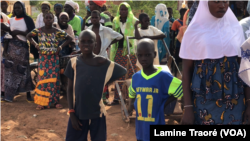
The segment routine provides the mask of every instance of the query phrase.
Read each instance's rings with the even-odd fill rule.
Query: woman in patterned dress
[[[240,25],[229,6],[229,1],[213,1],[207,0],[205,1],[200,1],[198,8],[183,38],[180,51],[180,57],[183,58],[183,87],[185,110],[183,117],[182,124],[214,125],[224,125],[228,124],[237,125],[242,124],[244,119],[250,121],[250,93],[249,89],[238,76],[241,53],[240,48],[244,40],[243,31]]]
[[[110,58],[111,61],[115,61],[116,62],[124,67],[126,67],[128,62],[127,53],[128,55],[127,42],[127,36],[134,36],[134,25],[135,23],[138,19],[135,17],[129,4],[125,2],[124,2],[120,4],[118,9],[117,14],[113,21],[113,29],[117,32],[121,33],[124,37],[123,39],[122,39],[117,43],[111,47]],[[130,46],[130,58],[134,69],[137,70],[136,64],[137,60],[135,54],[135,44],[134,40],[129,40]],[[112,103],[112,105],[119,104],[119,96],[117,90],[115,90],[115,95],[114,100]],[[132,78],[133,72],[131,66],[129,66],[129,69],[126,75],[126,78]],[[124,80],[125,78],[125,76],[124,76],[119,80]],[[120,88],[122,88],[122,83],[119,83]]]
[[[35,29],[32,31],[27,35],[27,39],[39,50],[40,56],[39,54],[38,73],[38,82],[35,90],[36,94],[34,98],[34,102],[38,105],[37,109],[41,110],[45,108],[45,107],[49,108],[53,105],[57,108],[62,108],[62,105],[59,104],[60,90],[60,79],[59,54],[60,50],[64,47],[68,45],[72,40],[72,39],[65,31],[54,28],[52,25],[54,21],[54,15],[50,12],[44,14],[44,20],[45,26],[37,29]],[[59,40],[62,40],[65,39],[67,40],[60,46],[58,46],[59,42]],[[38,36],[39,42],[40,43],[35,42],[32,37]]]

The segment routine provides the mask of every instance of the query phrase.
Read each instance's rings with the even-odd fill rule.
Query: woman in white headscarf
[[[210,1],[206,0],[204,1],[200,1],[198,8],[193,18],[184,35],[181,46],[180,52],[180,56],[183,60],[183,79],[184,106],[185,110],[182,122],[182,124],[214,125],[234,124],[237,125],[241,124],[247,120],[250,121],[250,110],[249,97],[250,99],[249,87],[246,87],[238,75],[240,58],[241,54],[240,47],[244,41],[244,37],[242,29],[237,19],[230,8],[228,8],[230,2],[226,1]]]
[[[154,26],[160,30],[164,33],[166,37],[164,39],[169,49],[170,45],[170,38],[169,34],[170,30],[169,25],[169,14],[167,8],[165,4],[159,3],[155,8],[155,16],[152,17],[151,21],[150,21],[152,26]],[[164,57],[166,54],[166,50],[162,41],[160,39],[158,42],[158,49],[159,59],[160,63],[161,61]]]

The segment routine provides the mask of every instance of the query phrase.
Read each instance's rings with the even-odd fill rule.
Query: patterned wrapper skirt
[[[9,101],[13,101],[14,96],[20,92],[28,92],[34,90],[34,86],[31,77],[29,62],[29,47],[27,43],[17,39],[11,39],[9,43],[8,48],[7,55],[5,59],[4,66],[5,66],[4,73],[5,98],[4,99]]]
[[[246,107],[245,105],[244,86],[245,86],[238,76],[239,66],[237,61],[237,57],[222,57],[224,58],[212,60],[208,59],[207,60],[195,61],[194,66],[194,71],[192,79],[191,88],[193,95],[193,99],[195,120],[195,124],[202,125],[224,125],[228,124],[237,125],[242,124],[244,113]]]
[[[34,98],[34,103],[38,104],[39,105],[44,106],[48,108],[53,104],[57,104],[59,102],[60,94],[60,71],[59,56],[57,55],[45,55],[41,54],[39,55],[38,70],[38,82],[35,90],[36,94]]]
[[[122,54],[123,50],[123,48],[118,48],[117,51],[115,58],[115,62],[126,68],[127,68],[128,58],[127,56],[123,56]],[[130,58],[135,72],[137,72],[138,68],[136,65],[137,59],[135,55],[131,55]],[[129,77],[126,79],[131,79],[134,73],[130,64],[128,71],[127,69],[127,74],[125,74]],[[119,97],[119,95],[117,89],[115,89],[115,95],[114,99],[117,100],[121,99]],[[122,88],[123,83],[118,83],[120,88],[121,90]],[[119,79],[120,80],[125,80],[125,76],[124,76]],[[128,98],[128,94],[127,97],[125,98]]]

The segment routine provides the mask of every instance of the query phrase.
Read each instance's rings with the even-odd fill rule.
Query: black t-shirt
[[[84,63],[81,59],[82,58],[77,57],[76,62],[76,72],[75,81],[74,78],[74,70],[72,67],[71,61],[69,61],[65,71],[64,73],[68,78],[72,80],[75,85],[73,88],[75,91],[75,113],[78,118],[82,120],[89,119],[98,118],[100,115],[102,111],[101,112],[100,102],[102,98],[102,95],[106,76],[107,70],[111,62],[112,61],[108,60],[103,64],[100,66],[90,66]],[[115,62],[113,73],[108,83],[118,79],[127,73],[126,69],[120,65],[116,63]]]

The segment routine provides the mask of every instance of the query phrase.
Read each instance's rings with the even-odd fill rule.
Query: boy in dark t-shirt
[[[118,79],[126,74],[126,69],[118,64],[107,59],[101,56],[95,55],[93,52],[93,48],[96,47],[96,36],[94,32],[88,29],[83,31],[82,31],[79,37],[79,46],[81,50],[82,54],[80,56],[72,58],[69,62],[67,66],[64,74],[68,77],[68,90],[67,94],[69,109],[70,116],[67,130],[66,141],[70,141],[87,140],[88,131],[90,131],[91,140],[96,141],[106,141],[107,136],[106,129],[106,120],[105,118],[106,114],[105,107],[102,100],[102,94],[104,86]]]

